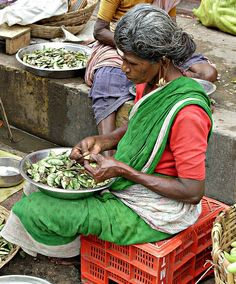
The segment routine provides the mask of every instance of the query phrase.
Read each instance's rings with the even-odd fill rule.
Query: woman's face
[[[122,70],[126,75],[128,79],[132,81],[136,84],[154,82],[152,81],[159,76],[157,76],[160,68],[160,64],[158,63],[151,63],[148,61],[144,59],[140,58],[134,54],[130,53],[123,53],[122,51],[118,50],[118,54],[120,55],[123,60],[123,63],[121,68]]]

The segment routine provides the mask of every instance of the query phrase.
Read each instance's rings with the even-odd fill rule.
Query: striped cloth
[[[88,86],[92,86],[95,70],[102,67],[107,67],[107,66],[120,68],[122,63],[122,59],[121,58],[117,53],[116,49],[110,46],[101,44],[101,43],[97,41],[93,47],[93,51],[87,64],[87,66],[85,74],[85,81]]]
[[[172,8],[177,7],[175,6],[181,2],[181,0],[154,0],[152,4],[153,5],[165,10],[168,14]]]

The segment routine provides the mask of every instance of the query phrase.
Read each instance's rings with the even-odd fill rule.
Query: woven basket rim
[[[79,15],[84,15],[86,18],[87,14],[88,14],[92,13],[96,6],[99,0],[88,0],[87,3],[87,5],[83,8],[73,11],[64,13],[64,14],[56,16],[53,16],[49,18],[39,21],[39,23],[46,23],[51,22],[64,21],[73,17],[77,17]]]
[[[60,26],[57,27],[53,26],[48,26],[42,25],[32,24],[30,25],[31,29],[31,33],[33,37],[45,38],[48,39],[55,38],[61,36],[63,36],[63,33]],[[81,30],[82,31],[85,26],[85,24],[82,24],[82,25],[75,26],[77,25],[71,26],[65,26],[65,29],[74,34],[78,34]]]

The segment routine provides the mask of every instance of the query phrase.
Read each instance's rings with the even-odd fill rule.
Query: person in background
[[[25,196],[15,204],[1,234],[7,240],[18,245],[27,252],[34,256],[38,253],[54,257],[70,258],[80,254],[80,235],[96,235],[100,239],[122,245],[126,245],[159,241],[168,238],[189,227],[197,221],[201,213],[201,199],[204,194],[205,180],[205,162],[208,140],[212,130],[212,117],[209,98],[202,87],[194,80],[183,75],[177,66],[188,58],[194,53],[196,46],[192,38],[175,24],[165,11],[148,4],[139,4],[127,12],[118,23],[115,32],[115,40],[122,63],[121,68],[125,75],[137,85],[138,96],[129,116],[129,123],[108,134],[87,137],[73,147],[70,157],[83,163],[86,170],[97,182],[115,178],[108,189],[83,199],[67,200],[52,197],[38,190],[30,183],[24,189]],[[115,157],[105,157],[99,153],[117,148]],[[96,162],[96,168],[92,167],[89,162]]]
[[[91,88],[89,95],[92,100],[93,109],[98,129],[99,134],[106,134],[112,132],[116,127],[116,112],[126,101],[133,100],[134,96],[130,93],[129,89],[133,84],[131,80],[127,79],[121,68],[122,60],[115,50],[114,29],[117,22],[129,9],[139,3],[148,3],[163,9],[175,20],[176,14],[176,6],[181,0],[131,0],[124,0],[120,1],[114,0],[101,0],[96,22],[94,29],[94,37],[98,40],[93,48],[93,52],[87,67],[85,77],[85,81]],[[180,63],[178,67],[185,76],[198,78],[211,81],[217,80],[217,70],[208,61],[205,57],[199,54],[195,54],[189,59]],[[113,150],[105,154],[113,155]]]

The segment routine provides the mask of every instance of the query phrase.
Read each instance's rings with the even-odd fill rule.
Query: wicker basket
[[[0,268],[1,268],[11,260],[16,254],[18,252],[20,248],[19,246],[13,245],[13,248],[10,253],[7,257],[6,259],[2,260],[0,258]],[[0,222],[4,224],[9,216],[9,212],[5,207],[1,206],[0,207]]]
[[[49,39],[60,37],[62,37],[64,34],[61,28],[62,27],[55,27],[43,25],[31,24],[31,36],[40,38]],[[77,34],[84,28],[85,24],[84,25],[76,26],[65,26],[66,30],[67,30],[73,34]]]
[[[62,36],[63,33],[60,27],[63,26],[70,32],[74,34],[78,34],[84,27],[92,15],[97,5],[98,0],[87,0],[87,5],[83,8],[79,9],[75,11],[69,12],[59,16],[54,16],[40,21],[34,24],[30,25],[31,29],[31,35],[34,37],[46,38],[48,39]]]
[[[231,243],[236,240],[236,204],[235,204],[219,214],[214,223],[212,231],[212,257],[214,265],[215,279],[215,284],[236,284],[236,274],[229,273],[226,269],[229,264],[228,260],[225,259],[223,251],[229,252],[231,248]]]

